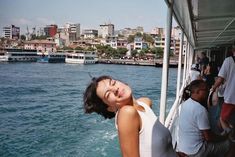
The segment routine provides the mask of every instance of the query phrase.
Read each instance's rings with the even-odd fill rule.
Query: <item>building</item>
[[[70,33],[76,34],[75,35],[75,40],[78,40],[80,37],[80,24],[78,23],[76,24],[70,24],[69,29],[70,29]]]
[[[48,37],[54,37],[56,35],[57,31],[57,25],[51,24],[53,25],[49,25],[45,27],[44,28],[45,35]]]
[[[44,36],[45,35],[44,28],[40,27],[41,28],[38,28],[36,32],[36,36]]]
[[[56,52],[56,43],[52,41],[44,40],[33,40],[29,41],[26,41],[24,44],[24,49],[35,49],[41,52]]]
[[[176,55],[180,54],[179,53],[180,47],[180,38],[181,32],[179,27],[174,27],[173,29],[172,27],[171,36],[171,43],[170,50]],[[151,32],[151,35],[154,36],[154,41],[155,39],[154,45],[155,47],[164,49],[165,45],[165,31],[164,33],[165,29],[163,28],[159,28],[158,27],[154,28]]]
[[[143,27],[139,26],[134,29],[130,28],[126,28],[116,31],[116,34],[123,35],[124,37],[128,37],[130,35],[136,35],[134,34],[139,33],[143,34],[144,32],[144,31]]]
[[[148,46],[146,42],[144,42],[142,37],[135,37],[134,42],[134,50],[141,50],[147,48],[148,48]]]
[[[92,39],[98,37],[98,30],[89,29],[85,29],[84,31],[83,29],[83,33],[84,39]]]
[[[103,24],[105,25],[100,25],[99,36],[101,36],[103,38],[110,36],[114,36],[114,25],[112,24]]]
[[[150,34],[155,37],[156,36],[164,36],[164,30],[165,32],[164,28],[154,27],[156,28],[152,29]]]
[[[78,40],[80,37],[80,25],[79,23],[75,24],[71,23],[66,23],[64,27],[63,26],[65,34],[69,36],[68,38],[70,42],[72,42]]]
[[[15,25],[13,25],[9,26],[3,27],[3,37],[11,39],[15,39],[16,40],[20,39],[20,27],[16,27]]]

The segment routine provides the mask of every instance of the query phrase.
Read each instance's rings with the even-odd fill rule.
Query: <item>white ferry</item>
[[[16,62],[36,62],[38,57],[37,54],[37,50],[20,49],[12,48],[6,48],[1,51],[1,55],[0,59],[1,61]]]
[[[203,51],[205,52],[211,61],[215,62],[220,66],[229,53],[229,50],[235,41],[235,14],[234,10],[235,2],[234,0],[228,0],[224,1],[218,0],[195,0],[191,1],[185,0],[165,0],[167,7],[167,19],[165,45],[163,62],[162,75],[161,95],[160,102],[160,121],[171,131],[173,139],[173,144],[177,151],[177,147],[178,135],[177,133],[178,127],[177,121],[179,115],[180,105],[182,101],[182,96],[184,87],[188,84],[189,80],[189,73],[191,65],[196,62],[195,56]],[[170,43],[171,35],[172,21],[173,15],[175,20],[181,29],[181,41],[178,62],[184,64],[183,70],[181,67],[181,64],[178,64],[178,73],[177,80],[176,97],[175,101],[167,115],[166,110],[169,67],[169,63]],[[186,50],[183,55],[183,45],[184,41],[186,44]]]
[[[95,52],[87,51],[81,51],[83,52],[73,53],[67,53],[66,55],[65,62],[67,63],[82,64],[93,64],[97,63],[98,59],[98,58]]]
[[[8,60],[8,56],[7,56],[5,51],[1,50],[0,51],[0,62],[7,62]]]
[[[48,52],[42,53],[44,52],[39,52],[36,54],[40,57],[37,59],[37,62],[44,63],[65,63],[66,54],[65,53],[53,52]]]

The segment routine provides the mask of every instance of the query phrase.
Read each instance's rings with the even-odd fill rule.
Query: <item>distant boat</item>
[[[0,61],[17,62],[36,62],[38,57],[37,52],[37,50],[22,49],[14,48],[4,48],[6,49],[2,49],[1,52],[0,56]]]
[[[0,51],[0,62],[7,62],[8,60],[8,56],[5,54],[7,53],[1,50]]]
[[[40,57],[37,59],[37,62],[44,63],[65,63],[65,60],[66,54],[64,53],[51,52],[47,53],[49,52],[42,53],[44,52],[39,52],[36,54]]]
[[[81,52],[75,53],[67,53],[66,55],[65,62],[67,63],[82,64],[94,64],[98,62],[98,58],[95,52],[85,51]]]

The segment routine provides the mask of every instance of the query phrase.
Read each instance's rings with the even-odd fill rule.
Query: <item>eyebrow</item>
[[[110,90],[109,89],[107,90],[106,90],[103,96],[105,98],[106,93]],[[109,79],[109,86],[111,84],[111,80],[113,79]],[[106,87],[107,89],[107,86]]]

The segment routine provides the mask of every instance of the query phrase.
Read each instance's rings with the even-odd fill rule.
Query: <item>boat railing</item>
[[[187,75],[185,80],[182,85],[179,93],[179,96],[177,96],[175,101],[170,110],[165,122],[165,126],[170,130],[172,137],[172,143],[175,148],[176,148],[178,139],[178,121],[180,110],[180,106],[182,102],[183,96],[183,92],[186,85],[188,84],[189,80],[189,75]]]

